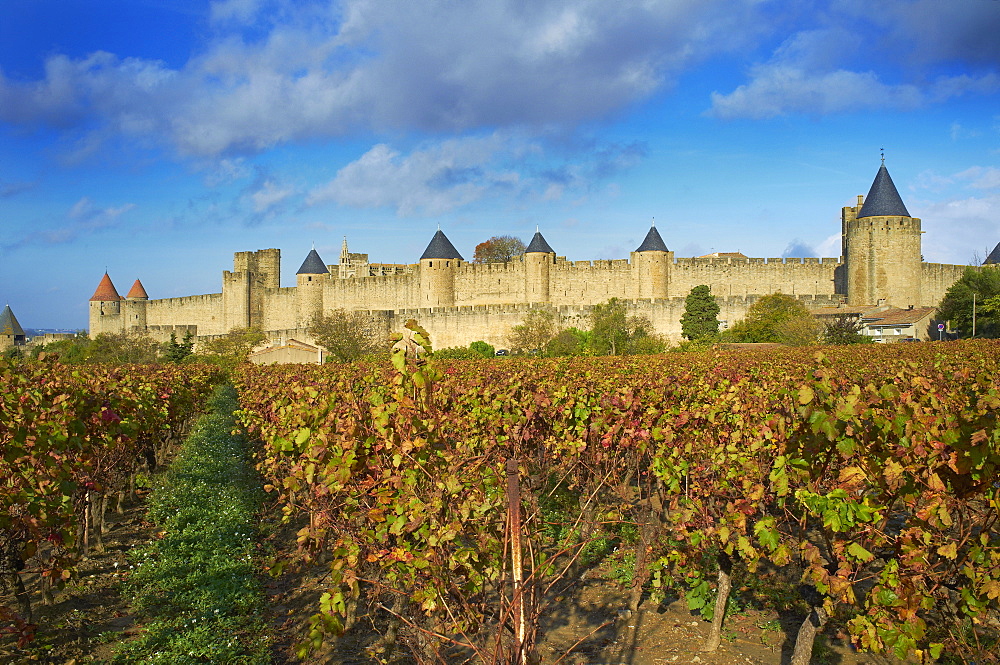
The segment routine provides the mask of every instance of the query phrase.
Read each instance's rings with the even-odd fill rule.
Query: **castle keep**
[[[633,313],[648,316],[657,332],[678,341],[685,298],[693,286],[708,284],[721,307],[720,319],[731,323],[743,317],[751,304],[762,295],[780,292],[797,297],[810,307],[852,305],[936,306],[947,290],[961,275],[965,266],[922,263],[920,219],[910,216],[883,163],[866,197],[858,196],[857,206],[842,208],[842,256],[838,258],[675,258],[654,225],[628,260],[570,261],[558,255],[538,231],[522,256],[498,265],[467,263],[441,230],[437,230],[417,264],[369,264],[367,254],[349,253],[345,238],[339,264],[327,265],[313,248],[297,271],[295,287],[280,287],[280,250],[270,249],[235,253],[233,271],[223,271],[221,293],[151,300],[138,279],[123,299],[106,273],[90,302],[90,334],[141,330],[160,340],[192,331],[200,340],[223,334],[237,327],[258,327],[275,339],[310,340],[306,330],[311,317],[338,309],[367,311],[389,331],[399,330],[407,319],[415,318],[427,329],[437,347],[465,345],[480,339],[502,348],[512,327],[521,323],[529,310],[542,307],[557,312],[563,325],[585,326],[590,307],[614,297],[626,301]]]

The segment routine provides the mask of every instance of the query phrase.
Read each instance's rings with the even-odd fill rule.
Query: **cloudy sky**
[[[839,209],[867,192],[880,163],[880,152],[911,214],[923,218],[925,260],[963,264],[985,255],[1000,239],[1000,2],[996,0],[794,0],[339,0],[101,0],[5,0],[0,7],[0,293],[25,327],[87,327],[87,302],[106,269],[123,295],[138,276],[152,298],[219,292],[234,251],[278,247],[285,286],[313,244],[327,263],[336,263],[345,234],[353,251],[369,253],[372,261],[414,263],[439,225],[468,260],[475,244],[495,234],[514,234],[527,241],[538,225],[555,251],[573,260],[624,258],[639,245],[652,219],[677,257],[733,250],[757,257],[839,255]]]

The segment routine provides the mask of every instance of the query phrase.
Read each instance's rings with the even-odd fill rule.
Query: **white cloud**
[[[540,145],[519,134],[496,132],[485,136],[472,136],[438,142],[428,142],[406,154],[386,144],[375,145],[357,160],[340,169],[332,180],[313,189],[306,198],[307,206],[330,202],[357,208],[391,208],[401,215],[414,213],[432,215],[444,213],[485,199],[502,197],[510,201],[526,198],[542,201],[558,200],[565,196],[586,193],[598,182],[603,182],[638,163],[645,155],[644,145],[588,145],[583,157],[577,152],[563,157],[547,155]]]
[[[598,0],[539,0],[528,4],[515,0],[472,0],[465,2],[384,3],[370,0],[288,3],[263,10],[256,0],[224,0],[210,6],[219,33],[181,68],[168,68],[164,63],[99,52],[80,60],[56,54],[48,59],[44,79],[24,83],[0,77],[0,121],[96,132],[97,137],[118,133],[152,142],[163,141],[182,154],[208,156],[257,151],[291,141],[338,136],[356,129],[392,129],[454,132],[502,126],[570,126],[618,112],[664,86],[693,62],[734,47],[760,30],[756,4],[703,0],[609,3]]]
[[[266,180],[259,189],[250,195],[255,213],[263,213],[273,208],[295,193],[293,189],[289,187],[280,187],[271,180]]]

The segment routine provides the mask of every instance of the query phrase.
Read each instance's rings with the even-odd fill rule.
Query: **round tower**
[[[324,286],[328,280],[329,271],[325,264],[313,247],[296,273],[297,284],[296,295],[298,326],[303,328],[308,327],[312,319],[322,315],[324,306],[323,293]]]
[[[122,303],[122,316],[123,326],[127,329],[136,330],[140,332],[145,332],[147,327],[147,304],[149,297],[139,279],[136,279],[130,290]]]
[[[530,303],[546,303],[550,302],[551,269],[555,262],[555,253],[536,227],[536,232],[526,249],[523,257],[525,268],[525,300]]]
[[[637,275],[637,297],[642,298],[659,299],[668,298],[670,266],[673,260],[673,253],[669,251],[657,230],[654,222],[651,226],[643,242],[635,251],[632,258]]]
[[[420,300],[419,307],[449,307],[455,304],[455,271],[465,261],[439,228],[420,258]]]
[[[113,284],[107,272],[106,272],[90,301],[90,333],[91,337],[104,333],[116,333],[121,332],[125,329],[121,319],[121,305],[122,299]]]
[[[858,207],[844,207],[842,213],[843,245],[848,303],[852,305],[877,304],[890,304],[901,307],[922,305],[921,292],[922,261],[921,252],[921,220],[910,216],[883,162],[866,198],[860,199]]]

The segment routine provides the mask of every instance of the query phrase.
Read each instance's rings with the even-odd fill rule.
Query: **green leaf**
[[[853,542],[847,547],[847,551],[850,556],[862,562],[867,562],[873,559],[874,555],[857,543]]]

